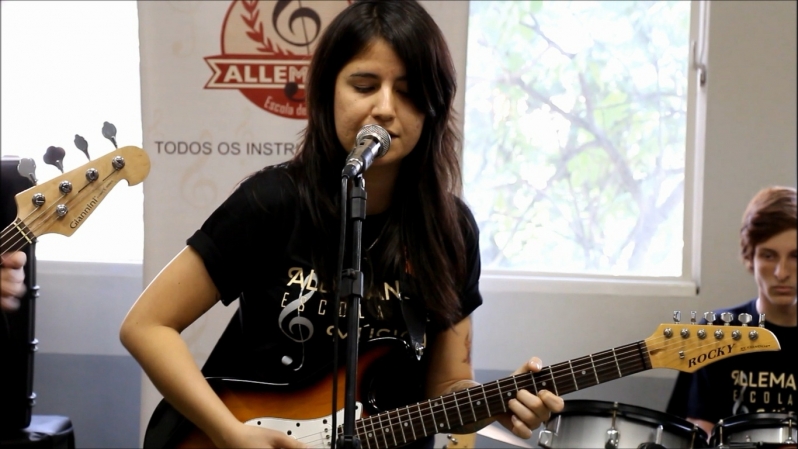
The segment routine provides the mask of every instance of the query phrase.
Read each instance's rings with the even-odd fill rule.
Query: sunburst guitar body
[[[693,372],[713,362],[743,353],[780,350],[780,345],[773,333],[763,327],[675,323],[660,325],[650,337],[641,341],[545,367],[540,372],[515,375],[439,397],[409,403],[387,410],[380,405],[369,384],[361,384],[356,393],[357,406],[355,432],[363,448],[371,449],[400,447],[435,434],[453,435],[446,447],[473,447],[473,436],[455,433],[457,429],[508,411],[507,404],[522,388],[534,393],[545,388],[560,396],[654,368],[668,368],[686,372]],[[230,411],[242,422],[283,432],[314,448],[330,447],[343,422],[343,410],[336,412],[337,430],[332,425],[331,403],[332,381],[337,378],[340,385],[345,385],[345,370],[340,370],[300,389],[282,391],[267,384],[229,379],[209,379],[211,385]],[[145,447],[174,446],[184,448],[213,447],[212,443],[205,433],[183,419],[179,429],[164,429],[166,410],[176,413],[164,401],[153,416],[145,436]],[[359,355],[358,379],[369,379],[367,373],[371,366],[385,359],[389,349],[378,347]],[[339,390],[338,403],[343,406],[343,391]]]

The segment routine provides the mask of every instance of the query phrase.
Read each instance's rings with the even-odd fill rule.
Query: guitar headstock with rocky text
[[[686,372],[693,372],[711,363],[729,357],[742,354],[763,351],[777,351],[781,349],[777,338],[772,332],[764,327],[764,315],[760,315],[759,326],[749,326],[751,314],[739,314],[738,320],[743,325],[731,325],[733,318],[732,313],[725,313],[720,316],[724,324],[715,325],[715,315],[711,312],[704,314],[707,324],[696,324],[694,311],[690,323],[680,323],[677,311],[674,315],[674,323],[660,325],[656,331],[644,341],[649,353],[652,368],[668,368]]]

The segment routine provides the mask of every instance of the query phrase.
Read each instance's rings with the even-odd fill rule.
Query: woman
[[[361,305],[360,338],[362,343],[388,335],[402,337],[408,333],[402,303],[421,306],[427,346],[422,359],[419,389],[396,395],[406,401],[417,396],[430,398],[476,385],[470,359],[472,327],[470,313],[483,302],[477,288],[480,268],[476,225],[467,207],[456,198],[461,182],[457,156],[459,139],[453,123],[452,104],[456,87],[454,67],[442,33],[427,12],[415,1],[354,2],[327,27],[313,55],[306,85],[309,119],[298,153],[290,162],[261,170],[244,181],[190,239],[187,245],[148,286],[126,317],[119,337],[167,400],[221,447],[299,447],[301,443],[277,431],[243,425],[231,414],[206,381],[205,376],[221,376],[290,384],[311,377],[329,363],[335,333],[332,319],[338,254],[340,173],[359,130],[367,124],[378,124],[392,136],[389,151],[369,168],[363,177],[368,195],[362,242],[366,291]],[[200,372],[179,333],[220,300],[226,305],[240,297],[240,309]],[[479,423],[480,427],[495,419],[525,439],[554,411],[562,410],[562,399],[544,390],[535,396],[524,389],[509,403],[509,411]],[[533,358],[516,372],[538,371],[540,360]]]

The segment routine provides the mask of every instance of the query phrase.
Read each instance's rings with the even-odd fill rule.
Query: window
[[[487,273],[532,273],[560,276],[691,279],[689,247],[692,234],[688,210],[691,203],[691,127],[688,120],[695,120],[695,101],[689,98],[690,72],[691,13],[696,4],[682,1],[471,1],[469,16],[464,125],[464,192],[480,227],[483,270]]]
[[[76,133],[86,138],[91,159],[115,150],[113,144],[102,136],[101,129],[106,120],[117,127],[116,141],[119,146],[142,146],[137,5],[135,1],[93,2],[29,2],[3,1],[2,6],[2,94],[2,130],[0,148],[3,156],[13,155],[33,158],[36,164],[36,175],[40,183],[62,174],[57,168],[43,163],[43,155],[49,146],[63,147],[66,153],[63,163],[64,172],[88,162],[85,156],[73,143]],[[36,251],[37,259],[94,262],[128,262],[141,263],[143,248],[143,193],[141,184],[131,187],[123,180],[118,183],[87,221],[69,238],[56,234],[40,236]]]

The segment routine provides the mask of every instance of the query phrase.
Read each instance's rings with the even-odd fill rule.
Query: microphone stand
[[[348,201],[348,222],[352,232],[351,268],[344,271],[342,275],[342,297],[346,297],[347,324],[346,369],[344,418],[343,433],[338,439],[336,447],[343,449],[361,449],[361,442],[355,432],[355,419],[356,405],[355,398],[357,379],[360,304],[364,291],[364,277],[361,269],[362,235],[362,224],[366,217],[366,193],[363,179],[361,175],[352,178],[353,188],[349,190]]]

